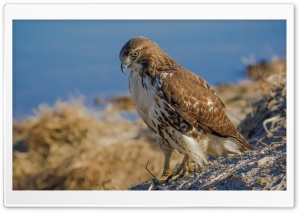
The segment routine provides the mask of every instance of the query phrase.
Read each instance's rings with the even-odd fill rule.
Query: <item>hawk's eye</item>
[[[139,55],[139,51],[136,51],[132,53],[131,56],[133,57],[137,57]]]

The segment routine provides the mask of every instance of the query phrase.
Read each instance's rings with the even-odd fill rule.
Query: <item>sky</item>
[[[183,66],[199,75],[212,85],[217,85],[221,83],[235,83],[246,78],[245,73],[247,65],[264,60],[269,62],[273,57],[286,58],[286,21],[281,20],[152,20],[13,20],[13,119],[20,119],[33,115],[32,111],[42,103],[52,105],[58,100],[68,100],[72,97],[84,96],[88,105],[92,105],[95,98],[108,98],[128,93],[128,79],[129,69],[125,76],[120,69],[119,53],[124,44],[133,37],[144,36],[154,41],[168,54]]]

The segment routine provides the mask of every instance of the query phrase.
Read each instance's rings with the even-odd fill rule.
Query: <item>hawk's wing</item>
[[[162,91],[168,102],[182,117],[194,127],[199,129],[200,128],[207,132],[223,137],[227,138],[249,149],[253,149],[242,136],[238,132],[227,116],[224,110],[224,105],[215,92],[208,84],[207,82],[195,74],[183,69],[178,71],[170,71],[160,74],[160,78],[162,83]]]

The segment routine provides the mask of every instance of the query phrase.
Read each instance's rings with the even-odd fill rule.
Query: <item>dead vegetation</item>
[[[251,113],[248,113],[244,120],[240,123],[239,128],[240,132],[250,140],[250,142],[254,140],[264,140],[269,144],[274,141],[275,138],[280,138],[285,137],[286,133],[286,103],[287,99],[286,88],[286,64],[285,60],[283,61],[277,61],[273,63],[262,65],[258,63],[257,68],[253,67],[248,70],[248,75],[253,75],[250,70],[255,70],[255,82],[260,89],[261,93],[261,97],[260,100],[254,103],[252,109]],[[260,70],[262,66],[266,69],[266,73],[261,75],[257,74],[258,70],[262,73],[264,69]],[[274,72],[270,71],[274,69]]]
[[[156,177],[161,175],[163,164],[162,152],[156,147],[153,135],[140,119],[133,121],[123,119],[120,115],[120,111],[133,111],[133,104],[127,96],[111,100],[106,110],[96,112],[84,106],[81,100],[74,100],[67,102],[58,102],[52,107],[43,105],[38,108],[34,116],[21,122],[15,121],[13,127],[13,189],[19,190],[122,190],[130,188],[140,190],[149,189],[152,183],[142,183],[153,178],[145,168],[149,160],[148,168]],[[287,189],[286,180],[286,77],[285,60],[269,63],[259,64],[254,67],[249,67],[247,74],[254,80],[232,85],[220,85],[215,89],[225,103],[229,115],[238,126],[239,130],[252,144],[256,150],[238,155],[231,155],[213,160],[198,172],[193,173],[193,177],[189,179],[184,178],[161,185],[152,185],[151,189],[162,190],[166,189],[187,190],[283,190]],[[179,164],[182,157],[180,154],[175,154],[172,160],[172,168]]]
[[[90,190],[94,189],[99,190],[126,189],[130,186],[145,181],[151,177],[145,169],[145,164],[150,160],[149,168],[158,174],[162,166],[162,154],[152,142],[145,142],[153,139],[151,135],[146,127],[140,119],[135,122],[130,122],[117,115],[109,115],[101,112],[97,113],[92,111],[84,106],[81,100],[74,100],[69,102],[58,102],[52,107],[42,105],[36,112],[35,116],[19,123],[15,122],[13,127],[14,131],[13,174],[13,189],[18,190],[28,189],[31,190],[47,190],[51,189],[76,190]]]

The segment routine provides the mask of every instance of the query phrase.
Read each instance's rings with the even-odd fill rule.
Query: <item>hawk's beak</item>
[[[121,70],[125,75],[125,72],[128,67],[128,65],[124,63],[121,63]]]

